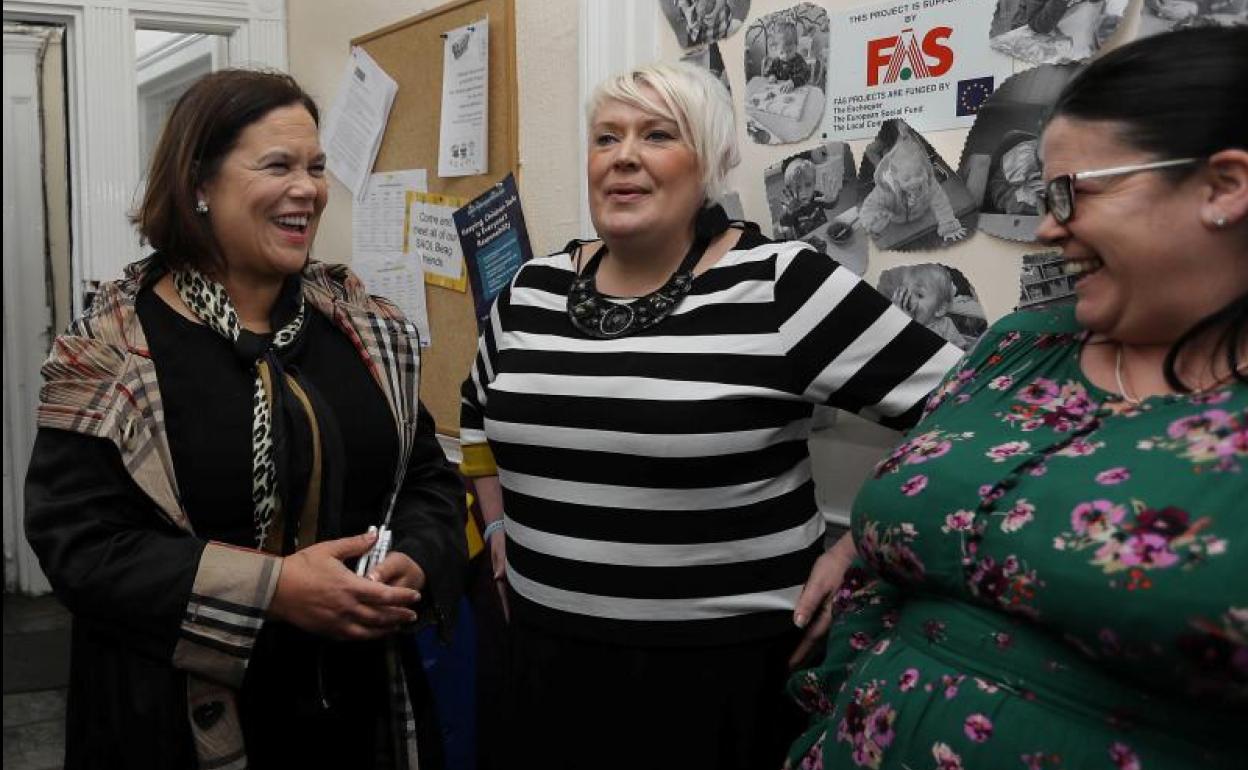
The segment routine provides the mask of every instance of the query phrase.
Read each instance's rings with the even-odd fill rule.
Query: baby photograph
[[[790,8],[760,17],[749,26],[745,33],[745,65],[746,87],[744,102],[748,134],[758,144],[780,144],[801,141],[810,136],[822,119],[826,100],[826,70],[828,54],[829,20],[826,10],[810,3],[801,3]]]
[[[861,202],[857,220],[881,250],[939,249],[965,239],[973,232],[977,216],[976,203],[963,181],[919,134],[901,119],[889,119],[882,124],[877,135],[864,152],[858,174],[858,194]]]
[[[959,270],[939,263],[923,263],[890,268],[881,273],[877,289],[915,320],[963,350],[968,350],[987,328],[987,320],[977,295],[970,283]]]
[[[829,142],[792,156],[765,169],[764,182],[774,238],[784,240],[800,240],[831,257],[861,277],[866,271],[868,255],[866,234],[858,223],[854,160],[848,144],[841,142]]]

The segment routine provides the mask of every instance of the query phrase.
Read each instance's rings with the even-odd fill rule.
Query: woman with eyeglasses
[[[1040,141],[1046,209],[1038,235],[1061,250],[1068,273],[1077,276],[1075,306],[1009,316],[995,325],[929,401],[925,417],[865,484],[855,503],[852,528],[859,556],[836,595],[826,657],[818,667],[795,673],[789,689],[811,714],[811,726],[792,746],[788,766],[804,768],[1242,768],[1248,712],[1248,478],[1248,117],[1248,28],[1185,30],[1132,43],[1091,62],[1060,94]]]

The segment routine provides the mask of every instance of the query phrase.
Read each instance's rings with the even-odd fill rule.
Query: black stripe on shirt
[[[679,567],[620,566],[565,559],[546,555],[526,548],[509,538],[507,544],[508,563],[528,579],[551,586],[574,586],[577,591],[607,597],[666,600],[729,596],[788,588],[805,583],[813,562],[822,551],[822,543],[817,540],[812,546],[776,557],[728,564]]]
[[[794,421],[811,417],[813,405],[799,401],[783,401],[760,398],[745,398],[732,401],[626,401],[616,398],[517,393],[495,390],[490,393],[489,415],[492,419],[516,423],[534,423],[552,426],[656,434],[675,433],[685,436],[688,426],[695,425],[699,432],[712,433],[760,429],[773,429]]]
[[[809,455],[804,440],[784,442],[749,452],[691,457],[661,457],[571,448],[544,447],[534,444],[514,444],[498,441],[490,442],[497,464],[513,472],[547,477],[556,468],[560,479],[574,482],[632,487],[694,490],[770,480],[789,473]]]
[[[603,506],[592,507],[539,498],[504,489],[506,515],[531,529],[591,540],[662,544],[683,544],[740,540],[764,536],[805,525],[816,512],[814,482],[809,479],[792,491],[752,505],[696,511],[674,510],[628,510]]]

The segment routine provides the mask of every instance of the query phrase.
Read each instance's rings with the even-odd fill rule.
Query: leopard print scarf
[[[174,286],[184,303],[211,329],[231,342],[241,357],[253,361],[256,374],[253,393],[252,472],[253,517],[258,547],[265,548],[271,525],[280,507],[274,451],[272,407],[273,373],[278,368],[274,353],[287,347],[297,339],[305,318],[305,304],[301,292],[297,292],[298,308],[293,318],[267,341],[262,337],[244,329],[223,285],[192,269],[173,272]]]

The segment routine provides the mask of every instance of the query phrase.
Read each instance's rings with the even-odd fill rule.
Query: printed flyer
[[[453,214],[472,289],[478,323],[483,323],[488,316],[494,299],[509,283],[522,264],[533,256],[514,176],[509,175]]]
[[[989,29],[995,0],[909,0],[850,9],[831,16],[827,103],[823,127],[825,137],[833,141],[873,137],[886,119],[902,119],[919,132],[970,127],[980,106],[1013,69],[1010,58],[989,48]]]
[[[422,263],[426,283],[440,286],[460,292],[467,291],[467,280],[464,274],[464,263],[452,213],[464,203],[462,198],[408,191],[407,196],[408,209],[405,233],[404,252],[418,256]]]

